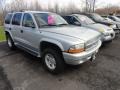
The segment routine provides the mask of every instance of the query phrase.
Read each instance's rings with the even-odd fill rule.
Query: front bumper
[[[120,29],[116,28],[117,29],[113,29],[115,32],[115,34],[119,34],[120,33]]]
[[[91,59],[93,56],[94,55],[97,53],[101,45],[101,41],[99,41],[98,45],[94,48],[88,51],[83,52],[81,53],[75,54],[71,54],[63,52],[63,56],[65,61],[67,64],[76,65],[81,64]]]
[[[101,39],[102,42],[109,41],[113,40],[115,37],[115,32],[108,32],[107,35],[103,35]]]

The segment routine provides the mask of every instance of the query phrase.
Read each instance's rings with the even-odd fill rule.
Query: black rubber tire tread
[[[44,68],[48,70],[49,72],[53,74],[57,74],[61,73],[64,69],[65,67],[65,63],[61,54],[59,50],[57,50],[50,48],[48,48],[44,50],[43,54],[42,59],[44,66]],[[45,62],[45,56],[48,52],[49,53],[53,55],[55,59],[56,63],[56,68],[54,70],[50,70],[47,66]]]
[[[9,34],[6,35],[7,42],[8,42],[8,38],[10,38],[11,41],[12,43],[12,47],[9,47],[11,50],[14,50],[16,48],[13,40],[12,40],[11,36]],[[8,44],[8,43],[7,44]]]

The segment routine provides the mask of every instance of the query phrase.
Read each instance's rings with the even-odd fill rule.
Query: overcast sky
[[[71,2],[75,3],[75,5],[79,7],[79,8],[83,6],[83,2],[86,0],[37,0],[40,1],[41,4],[42,2],[43,6],[47,6],[48,3],[52,3],[52,4],[57,2],[60,6],[69,4]],[[107,5],[115,5],[120,6],[120,0],[97,0],[96,6],[98,7],[96,8],[100,8]],[[5,0],[8,2],[14,1],[12,0]],[[34,2],[36,0],[28,0],[30,1]],[[24,0],[26,1],[28,1],[26,0]]]

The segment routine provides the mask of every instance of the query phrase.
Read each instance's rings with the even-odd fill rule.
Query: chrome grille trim
[[[98,46],[100,39],[100,35],[99,37],[92,39],[91,43],[86,43],[85,48],[86,51],[88,51],[96,47],[97,47],[97,44]]]

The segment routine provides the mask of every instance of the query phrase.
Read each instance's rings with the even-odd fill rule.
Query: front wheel
[[[7,43],[10,49],[15,49],[15,46],[13,41],[10,35],[8,35],[6,36],[7,40]]]
[[[43,53],[43,59],[42,57],[44,65],[46,69],[50,72],[54,74],[57,74],[63,71],[64,69],[64,65],[65,67],[64,61],[61,54],[59,54],[61,53],[56,50],[52,49],[46,49]]]

